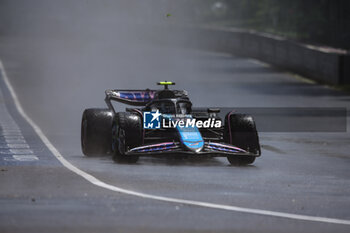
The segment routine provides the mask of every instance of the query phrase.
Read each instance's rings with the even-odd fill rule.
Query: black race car
[[[106,101],[108,108],[103,109],[95,108],[85,110],[82,117],[81,132],[81,144],[83,153],[88,156],[107,154],[112,154],[115,161],[122,163],[135,163],[140,156],[186,156],[197,157],[201,156],[222,157],[227,157],[229,162],[234,165],[245,165],[252,164],[261,153],[258,135],[253,118],[248,115],[235,113],[234,111],[228,112],[223,120],[219,116],[220,109],[215,108],[199,109],[192,108],[192,104],[185,90],[171,90],[167,87],[176,83],[165,81],[157,83],[165,88],[161,90],[106,90]],[[140,106],[137,108],[126,108],[126,112],[116,112],[111,100],[134,106]]]

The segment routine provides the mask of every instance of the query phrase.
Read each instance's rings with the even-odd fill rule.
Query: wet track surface
[[[82,109],[90,107],[104,107],[104,90],[108,88],[154,88],[156,81],[167,79],[177,82],[176,89],[187,89],[194,106],[246,107],[350,107],[349,96],[322,86],[308,83],[251,59],[216,53],[151,45],[145,46],[134,45],[126,51],[112,40],[101,41],[91,37],[81,45],[77,39],[29,38],[7,37],[0,39],[0,55],[10,81],[14,88],[24,109],[66,159],[79,168],[107,183],[123,188],[149,194],[251,208],[314,216],[344,219],[350,220],[350,153],[350,133],[261,133],[262,155],[251,167],[231,167],[225,158],[184,160],[141,158],[136,165],[122,165],[114,163],[110,157],[87,158],[83,156],[80,147],[80,124]],[[141,198],[106,190],[95,186],[63,167],[47,149],[34,132],[16,111],[5,85],[1,80],[1,103],[0,172],[0,232],[58,232],[62,231],[79,232],[125,232],[177,232],[182,231],[215,232],[349,232],[349,226],[287,219],[169,203]],[[15,158],[6,134],[14,136],[23,147],[24,141],[36,157],[33,161],[21,161]]]

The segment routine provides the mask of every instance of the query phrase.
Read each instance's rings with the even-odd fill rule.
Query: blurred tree
[[[228,7],[228,17],[232,20],[229,25],[255,29],[260,31],[278,34],[295,39],[304,40],[316,43],[321,43],[344,48],[350,49],[350,0],[227,0],[226,3]]]

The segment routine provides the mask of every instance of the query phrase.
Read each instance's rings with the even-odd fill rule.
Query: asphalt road
[[[192,160],[182,160],[143,158],[135,165],[122,165],[114,163],[110,157],[88,158],[83,156],[80,147],[80,123],[82,110],[89,107],[104,107],[104,90],[110,88],[155,88],[156,80],[171,80],[177,83],[176,88],[187,90],[195,106],[251,107],[350,107],[350,96],[323,86],[306,82],[294,76],[251,59],[230,55],[179,48],[174,48],[148,43],[143,44],[136,40],[118,42],[115,38],[99,36],[81,38],[75,35],[62,37],[14,34],[0,37],[0,56],[10,81],[26,113],[42,130],[52,143],[67,160],[80,169],[109,184],[126,189],[148,194],[226,205],[304,215],[350,220],[350,143],[350,132],[326,133],[261,132],[260,136],[262,147],[262,156],[250,167],[233,167],[223,158]],[[319,232],[349,232],[350,226],[346,225],[299,220],[163,202],[110,191],[96,186],[65,168],[46,147],[26,121],[19,115],[4,84],[1,80],[0,111],[1,120],[0,153],[0,232]],[[118,105],[118,109],[123,110],[123,106]]]

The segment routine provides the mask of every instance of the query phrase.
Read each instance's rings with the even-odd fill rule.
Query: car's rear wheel
[[[228,114],[225,118],[225,125],[224,138],[226,142],[245,150],[256,156],[244,155],[233,155],[227,156],[228,161],[233,165],[239,166],[252,164],[255,160],[255,158],[261,154],[259,139],[255,123],[252,117],[248,115],[242,114]]]
[[[113,112],[107,109],[86,109],[83,113],[82,117],[81,128],[81,144],[82,150],[84,155],[88,156],[92,156],[105,155],[111,152],[112,139],[111,135],[111,131],[113,120]]]
[[[126,151],[137,146],[141,145],[142,141],[143,133],[141,117],[137,114],[126,112],[120,112],[116,114],[115,120],[113,121],[112,134],[113,143],[112,141],[114,155],[113,157],[116,162],[121,163],[136,163],[139,157],[136,155],[126,155]]]

